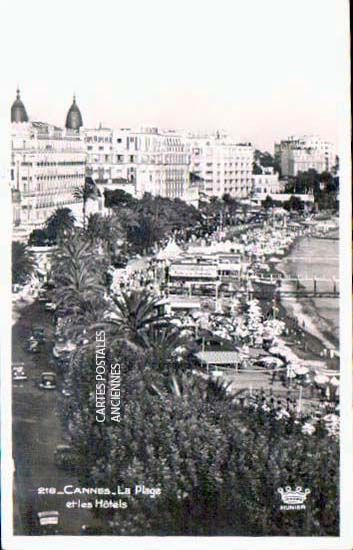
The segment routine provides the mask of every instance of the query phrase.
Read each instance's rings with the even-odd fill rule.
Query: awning
[[[202,363],[206,363],[208,365],[219,365],[238,364],[240,361],[240,353],[233,351],[201,351],[196,354],[196,356]]]

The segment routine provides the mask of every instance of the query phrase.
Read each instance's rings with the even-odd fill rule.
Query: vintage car
[[[21,381],[25,381],[27,380],[27,376],[25,372],[24,364],[22,363],[17,363],[12,365],[12,372],[13,380],[14,382]]]
[[[44,308],[47,311],[54,311],[56,310],[56,306],[53,302],[49,301],[45,303]]]
[[[32,328],[32,335],[34,339],[41,343],[45,341],[45,331],[44,327],[38,325],[34,325]]]
[[[42,289],[40,289],[38,293],[38,301],[42,303],[47,301],[47,294],[46,290]]]
[[[39,353],[40,351],[40,342],[32,336],[27,340],[26,351],[27,351],[31,353]]]
[[[59,511],[41,511],[43,512],[38,512],[37,516],[38,520],[39,534],[44,535],[54,535],[59,533]]]
[[[41,377],[39,382],[39,386],[41,389],[52,390],[56,389],[56,374],[53,372],[42,372]]]

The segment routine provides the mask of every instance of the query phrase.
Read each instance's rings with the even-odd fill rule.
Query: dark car
[[[44,327],[37,325],[36,325],[32,327],[32,335],[34,339],[41,343],[45,341],[45,331]]]
[[[59,511],[42,511],[37,514],[38,522],[38,530],[40,535],[55,535],[59,533]]]
[[[32,336],[27,340],[26,350],[31,353],[39,353],[40,351],[40,342]]]
[[[17,364],[13,364],[12,367],[12,371],[13,381],[16,382],[20,382],[25,381],[27,380],[27,376],[25,372],[24,364],[23,363],[19,363]]]
[[[54,281],[50,280],[46,282],[45,282],[43,286],[45,289],[50,290],[54,289],[55,288],[55,284]]]
[[[49,301],[45,303],[44,307],[46,311],[54,311],[56,310],[56,306],[54,302]]]
[[[39,387],[42,389],[48,390],[52,390],[56,389],[56,374],[52,372],[45,372],[41,374],[41,377],[39,383]]]
[[[38,301],[41,302],[46,302],[48,299],[46,290],[42,289],[38,292]]]
[[[113,259],[112,264],[115,268],[125,268],[128,262],[128,258],[124,256],[117,256]]]

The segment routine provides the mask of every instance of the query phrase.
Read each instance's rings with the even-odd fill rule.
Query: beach
[[[338,255],[339,241],[305,236],[298,238],[287,256],[277,267],[280,272],[290,277],[338,279],[339,272]],[[339,346],[339,299],[332,297],[318,297],[314,298],[308,297],[281,297],[281,303],[287,314],[297,319],[300,326],[307,332],[319,339],[325,347],[338,350]],[[312,282],[301,281],[302,286],[312,287]]]

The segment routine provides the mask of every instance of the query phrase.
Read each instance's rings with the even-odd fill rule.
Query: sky
[[[8,126],[10,108],[18,85],[30,119],[63,125],[74,92],[86,127],[94,127],[101,123],[115,128],[139,126],[145,124],[204,132],[224,130],[240,141],[251,141],[256,147],[273,151],[274,142],[294,134],[317,134],[337,144],[339,137],[339,119],[340,103],[348,96],[341,77],[347,66],[347,0],[59,0],[2,0],[0,24],[0,125]]]

